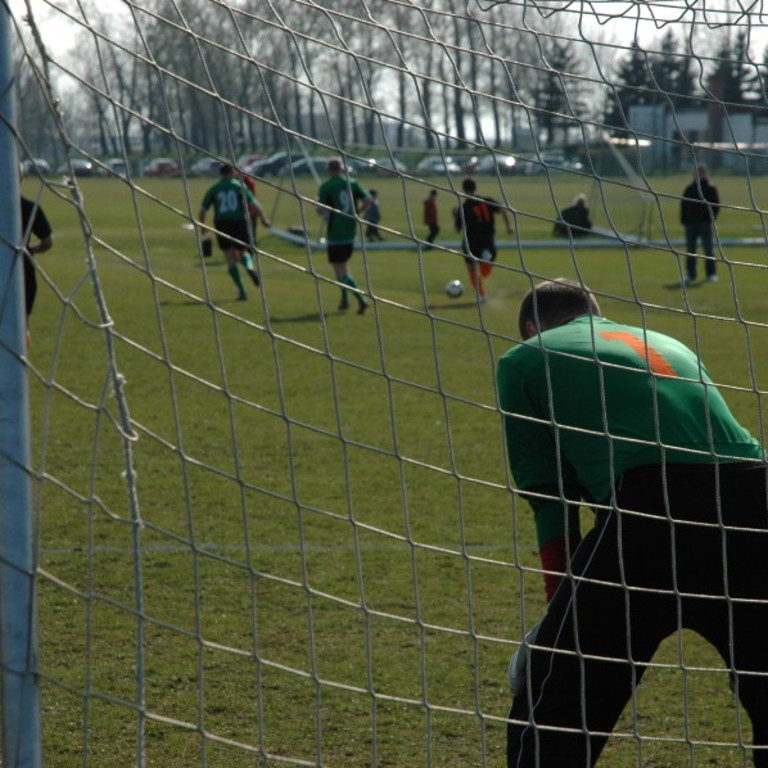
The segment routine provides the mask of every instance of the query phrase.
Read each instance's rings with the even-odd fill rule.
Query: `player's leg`
[[[36,272],[32,257],[25,253],[23,261],[24,282],[25,296],[26,323],[27,327],[26,332],[26,345],[28,350],[31,345],[31,335],[29,329],[29,319],[35,302],[37,291],[37,283]]]
[[[768,469],[762,464],[735,463],[722,465],[672,465],[667,470],[664,503],[670,511],[672,539],[674,550],[674,586],[680,597],[680,625],[698,632],[717,648],[727,667],[734,672],[735,692],[752,721],[755,765],[768,767],[768,656],[765,652],[764,627],[768,626],[768,503]],[[638,482],[647,484],[647,477]]]
[[[327,252],[329,261],[334,272],[335,278],[341,285],[341,296],[340,303],[338,307],[339,310],[347,310],[349,307],[349,302],[346,278],[348,273],[347,266],[347,261],[349,257],[345,246],[334,244],[329,244]]]
[[[247,292],[237,265],[242,255],[242,250],[240,245],[237,241],[238,232],[234,228],[233,223],[225,220],[224,221],[214,222],[217,232],[217,244],[224,254],[228,273],[238,289],[238,300],[247,300]]]
[[[495,252],[486,251],[485,253],[490,253],[491,255],[490,260],[483,260],[479,262],[479,269],[484,291],[484,281],[490,276],[493,269],[493,262],[495,259]],[[483,298],[485,298],[485,292],[483,292]]]
[[[686,279],[693,282],[696,278],[697,270],[696,252],[698,236],[698,225],[694,224],[685,224],[686,254]]]
[[[478,260],[468,256],[465,261],[467,267],[470,284],[472,285],[481,304],[485,301],[485,290],[481,272],[480,271]]]
[[[701,620],[705,627],[703,633],[719,650],[727,666],[735,672],[733,690],[752,722],[755,766],[768,767],[768,655],[765,651],[765,629],[768,625],[768,514],[766,467],[731,464],[720,475],[720,517],[722,528],[711,528],[717,533],[707,574],[713,581],[711,591],[727,592],[729,599],[722,600],[719,615],[713,612],[711,599],[708,606],[702,606]],[[714,627],[714,636],[707,635],[707,627],[713,627],[713,615],[721,619]],[[725,552],[725,569],[720,566],[723,561]],[[712,562],[716,557],[718,561],[714,568]]]
[[[238,263],[242,256],[242,251],[238,248],[232,246],[226,250],[225,255],[228,272],[238,289],[238,300],[243,301],[247,299],[247,291],[240,272],[238,268]]]
[[[705,270],[708,281],[714,281],[717,279],[716,274],[716,261],[714,257],[713,242],[713,230],[711,222],[702,222],[700,230],[700,234],[702,246],[702,250],[705,256]]]
[[[508,729],[508,765],[518,767],[577,768],[594,765],[633,691],[660,642],[676,628],[675,601],[654,591],[629,591],[623,584],[625,555],[633,565],[644,556],[647,562],[647,546],[665,538],[663,522],[653,526],[637,516],[625,520],[625,513],[602,513],[596,527],[587,534],[574,556],[571,568],[577,579],[564,581],[550,604],[529,657],[529,684],[513,701]],[[641,584],[646,581],[642,573],[630,575]]]
[[[258,273],[254,267],[252,254],[247,251],[242,251],[241,262],[251,278],[255,286],[259,287],[260,283]]]
[[[31,314],[35,302],[37,291],[37,282],[36,271],[32,257],[25,253],[23,261],[24,288],[25,292],[25,305],[27,317]]]
[[[368,305],[358,288],[358,284],[348,270],[348,262],[352,255],[353,244],[343,244],[339,245],[329,246],[328,253],[337,281],[342,284],[342,290],[341,301],[339,307],[340,310],[345,310],[349,308],[348,289],[352,289],[354,295],[358,303],[358,314],[363,314],[366,310]]]
[[[764,627],[768,626],[768,603],[764,597],[759,602],[734,600],[729,605],[724,602],[720,613],[720,631],[716,637],[710,632],[701,632],[720,652],[726,665],[732,669],[731,682],[732,690],[751,721],[754,764],[760,768],[768,767],[768,660],[765,649]],[[710,626],[715,615],[710,602],[706,616]],[[759,576],[765,578],[763,568]],[[734,717],[733,726],[739,725]]]

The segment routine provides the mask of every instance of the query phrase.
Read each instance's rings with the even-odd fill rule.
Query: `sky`
[[[746,8],[752,21],[752,54],[759,59],[768,42],[768,0],[623,0],[527,0],[529,18],[538,19],[540,23],[552,13],[566,19],[568,25],[573,19],[575,31],[579,17],[583,20],[584,26],[595,39],[627,45],[637,36],[642,44],[658,40],[671,25],[687,24],[695,18],[701,36],[708,36],[722,29],[727,22],[744,24]],[[78,0],[31,0],[31,5],[45,44],[55,56],[71,49],[75,23],[58,9],[69,9],[73,16],[80,17]],[[99,12],[110,19],[116,15],[129,16],[125,0],[98,0]],[[483,12],[508,0],[475,0],[474,14],[481,17]],[[24,0],[10,0],[11,11],[18,20],[27,12]],[[318,4],[327,4],[329,0],[318,0]],[[137,5],[141,5],[141,0],[132,0]],[[515,5],[520,5],[521,0],[513,0]],[[419,0],[410,0],[417,6]],[[369,4],[372,0],[360,0]]]

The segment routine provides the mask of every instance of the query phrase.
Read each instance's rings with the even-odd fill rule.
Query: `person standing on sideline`
[[[519,317],[521,343],[504,354],[498,363],[497,380],[510,466],[518,491],[533,507],[548,602],[546,615],[529,634],[510,665],[509,678],[514,697],[508,723],[508,767],[561,766],[580,768],[594,765],[660,643],[683,628],[693,630],[713,644],[730,670],[735,694],[752,721],[755,765],[768,766],[768,663],[762,628],[768,625],[768,466],[762,446],[737,422],[697,355],[675,339],[651,330],[618,324],[602,317],[595,296],[581,284],[562,279],[537,284],[522,300]],[[579,504],[591,505],[596,524],[581,540]]]
[[[366,231],[366,240],[374,240],[383,241],[384,239],[380,233],[379,226],[381,219],[381,213],[380,204],[378,198],[378,191],[370,188],[369,192],[371,199],[371,203],[362,215],[367,224]]]
[[[470,281],[476,291],[480,304],[487,300],[483,280],[490,275],[497,254],[495,239],[495,228],[494,217],[499,213],[504,220],[508,234],[513,234],[513,229],[508,211],[492,198],[477,195],[477,186],[474,178],[466,178],[461,185],[466,199],[460,207],[455,208],[453,212],[456,231],[463,232],[463,244]]]
[[[436,201],[438,194],[437,189],[432,189],[423,204],[424,208],[423,222],[428,228],[428,234],[425,241],[433,245],[435,239],[440,231],[438,210]]]
[[[358,314],[363,315],[368,306],[355,280],[348,270],[348,262],[353,254],[354,242],[358,229],[357,213],[364,214],[373,201],[370,194],[354,179],[345,174],[341,158],[330,158],[326,168],[328,179],[319,187],[317,210],[327,221],[327,255],[338,282],[342,284],[339,310],[349,309],[348,289],[352,289],[354,295],[358,303]]]
[[[700,239],[704,254],[706,279],[710,282],[717,282],[716,265],[713,249],[713,228],[720,209],[720,200],[717,188],[709,183],[706,167],[699,164],[694,171],[693,180],[683,191],[680,209],[680,220],[685,229],[686,249],[686,274],[684,278],[685,285],[694,282],[697,275],[697,243]]]
[[[270,223],[257,201],[250,191],[237,177],[234,167],[225,163],[220,169],[220,179],[205,194],[199,213],[199,222],[201,226],[205,223],[207,210],[213,205],[214,211],[214,224],[218,245],[225,255],[228,271],[238,290],[238,300],[247,300],[247,292],[237,264],[242,263],[256,287],[260,283],[258,274],[254,266],[251,254],[252,244],[255,244],[255,233],[252,223],[258,219],[268,228]]]

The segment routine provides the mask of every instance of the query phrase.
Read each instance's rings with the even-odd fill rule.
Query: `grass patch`
[[[203,261],[188,222],[209,181],[139,180],[137,191],[114,179],[82,180],[87,217],[93,231],[93,261],[109,318],[101,317],[80,220],[67,196],[48,190],[42,202],[55,230],[55,248],[39,258],[41,286],[31,325],[30,384],[40,551],[40,639],[46,763],[58,766],[135,763],[140,723],[147,765],[268,765],[274,759],[357,766],[498,765],[503,763],[506,665],[523,631],[545,608],[529,508],[509,493],[500,419],[495,409],[494,362],[515,341],[517,306],[532,277],[581,277],[599,294],[606,315],[673,334],[699,350],[740,420],[755,434],[762,433],[762,393],[767,387],[765,249],[727,248],[718,283],[680,290],[679,255],[667,249],[503,249],[481,314],[471,295],[452,301],[442,291],[449,278],[466,279],[462,256],[449,251],[357,251],[351,269],[374,300],[366,317],[337,312],[338,294],[324,255],[261,233],[261,288],[240,304],[219,255]],[[735,707],[719,659],[695,636],[665,644],[600,764],[680,765],[694,756],[698,764],[731,764],[740,759]],[[522,240],[549,238],[555,204],[588,190],[586,180],[557,174],[546,178],[482,179],[481,191],[510,201]],[[753,236],[762,219],[766,182],[716,178],[727,205],[718,223],[721,237]],[[434,182],[377,180],[385,228],[421,235],[421,202]],[[319,235],[312,182],[281,189],[264,182],[259,193],[276,226],[306,225]],[[630,229],[638,221],[637,194],[608,179],[595,192],[594,223]],[[659,199],[653,220],[654,236],[680,237],[675,196],[688,180],[681,176],[652,180]],[[114,365],[123,377],[134,441],[122,440],[121,414],[111,386]],[[443,237],[452,239],[449,211],[457,198],[449,183],[439,179]],[[125,483],[126,449],[137,472],[137,507],[133,511]]]

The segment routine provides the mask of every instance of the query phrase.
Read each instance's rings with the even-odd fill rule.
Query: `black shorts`
[[[342,244],[328,244],[327,249],[328,259],[331,264],[339,264],[346,263],[351,257],[353,253],[353,243],[344,243]]]
[[[497,255],[497,250],[494,243],[472,243],[467,250],[466,260],[469,266],[475,261],[482,261],[495,262]]]
[[[31,314],[35,301],[37,290],[37,283],[35,266],[31,257],[25,254],[23,261],[24,275],[25,297],[26,313],[28,317]]]
[[[595,528],[588,532],[571,559],[571,578],[565,577],[549,605],[528,660],[529,686],[514,699],[508,729],[508,765],[520,768],[542,765],[593,766],[659,644],[682,627],[698,632],[718,650],[726,667],[734,671],[737,693],[752,722],[755,745],[768,745],[768,656],[765,652],[765,628],[768,624],[768,468],[763,464],[745,462],[719,465],[674,465],[639,468],[625,472],[616,493],[616,503],[598,511]],[[768,766],[768,751],[755,752],[755,765]]]
[[[233,249],[250,250],[250,235],[248,223],[245,219],[242,220],[226,220],[213,222],[217,232],[217,243],[219,248],[223,251],[227,251]]]

